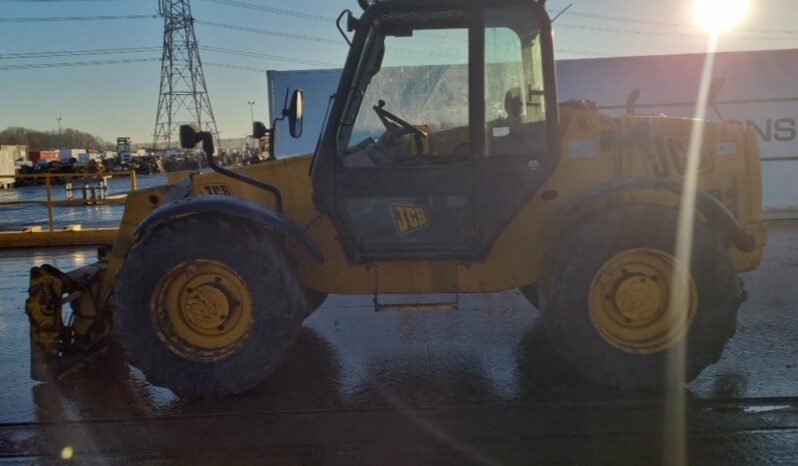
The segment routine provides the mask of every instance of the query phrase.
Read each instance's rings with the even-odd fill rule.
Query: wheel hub
[[[203,284],[197,289],[188,289],[182,301],[181,308],[181,312],[187,323],[200,332],[222,328],[230,312],[230,304],[227,297],[224,292],[212,285]]]
[[[686,268],[677,263],[671,255],[662,251],[646,248],[625,251],[609,259],[595,276],[590,288],[589,307],[590,316],[598,333],[611,345],[626,352],[649,354],[667,349],[684,336],[692,323],[697,309],[697,290],[692,278]],[[674,284],[678,282],[678,277],[686,277],[687,289],[681,295],[673,290]],[[671,304],[675,295],[675,302],[687,303],[686,307]]]
[[[663,302],[662,290],[657,286],[655,281],[656,275],[650,275],[638,274],[622,280],[615,293],[614,303],[623,318],[635,322],[646,321],[652,318],[661,309]]]
[[[172,269],[159,281],[151,303],[151,314],[154,327],[160,338],[173,352],[190,359],[201,361],[212,361],[224,358],[236,350],[248,335],[253,321],[252,300],[245,280],[225,264],[216,261],[201,259],[182,263]]]

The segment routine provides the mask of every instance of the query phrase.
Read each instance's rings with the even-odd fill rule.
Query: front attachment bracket
[[[99,262],[67,274],[47,264],[31,268],[30,277],[29,295],[25,305],[25,311],[29,318],[31,377],[38,381],[51,381],[86,357],[90,350],[96,349],[110,332],[110,326],[100,325],[103,320],[96,305],[88,306],[89,302],[94,302],[92,290],[96,290],[96,285],[105,268],[105,262]],[[73,303],[73,312],[66,323],[62,313],[63,304]],[[87,306],[92,309],[80,309]]]

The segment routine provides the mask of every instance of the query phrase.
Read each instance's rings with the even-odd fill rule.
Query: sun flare
[[[693,6],[693,14],[696,22],[712,34],[721,34],[736,26],[747,14],[749,9],[748,0],[695,0]]]

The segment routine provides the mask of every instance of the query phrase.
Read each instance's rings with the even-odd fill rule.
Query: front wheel
[[[684,367],[685,381],[691,381],[706,367],[718,360],[727,341],[735,332],[737,310],[743,299],[735,268],[719,237],[704,224],[697,222],[694,228],[692,256],[689,264],[680,264],[674,255],[677,220],[677,211],[654,206],[635,206],[619,212],[610,212],[582,223],[563,242],[550,260],[547,275],[541,283],[539,297],[545,325],[553,344],[580,373],[597,382],[629,390],[660,388],[667,384],[667,356],[677,343],[686,343]],[[682,306],[672,302],[675,283],[684,283]],[[680,275],[685,278],[677,282],[675,278]]]
[[[111,303],[114,315],[114,335],[122,344],[131,363],[140,369],[151,383],[170,389],[180,396],[212,397],[243,392],[255,386],[279,366],[298,334],[308,306],[304,291],[297,279],[290,261],[268,232],[228,218],[189,218],[175,220],[159,227],[132,248],[117,278]]]

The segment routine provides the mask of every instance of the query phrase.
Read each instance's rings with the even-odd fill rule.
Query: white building
[[[21,145],[0,145],[0,188],[5,188],[13,185],[14,181],[13,177],[16,173],[16,165],[17,161],[25,161],[27,157],[28,147]]]

